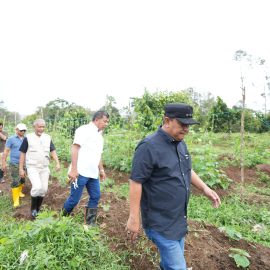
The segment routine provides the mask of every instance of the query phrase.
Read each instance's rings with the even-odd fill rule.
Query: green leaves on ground
[[[53,269],[57,270],[70,269],[86,269],[100,270],[109,269],[119,270],[130,269],[125,266],[121,259],[116,253],[112,253],[101,237],[97,228],[92,228],[85,230],[83,226],[77,223],[69,217],[57,218],[53,212],[44,212],[33,222],[16,223],[10,222],[1,224],[0,239],[0,253],[1,269]]]
[[[231,253],[230,252],[229,257],[232,257],[234,260],[238,268],[239,267],[247,268],[250,264],[248,257],[250,257],[249,253],[244,250],[236,248],[231,248],[229,249]]]

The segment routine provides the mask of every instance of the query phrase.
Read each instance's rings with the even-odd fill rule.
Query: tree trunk
[[[240,153],[241,159],[241,182],[243,185],[245,181],[244,176],[244,135],[245,131],[244,129],[245,111],[245,87],[243,81],[243,76],[241,76],[241,80],[242,98],[242,105],[241,122],[241,155]]]

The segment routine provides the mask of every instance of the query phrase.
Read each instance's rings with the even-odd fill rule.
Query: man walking
[[[26,125],[22,123],[19,123],[16,127],[16,133],[15,135],[8,138],[6,143],[2,161],[3,170],[6,174],[7,168],[7,164],[6,160],[10,153],[9,170],[12,181],[11,184],[12,191],[13,205],[16,209],[20,204],[19,199],[26,196],[22,193],[22,190],[25,182],[25,178],[21,178],[19,174],[19,166],[20,152],[19,150],[25,135],[25,133],[27,129]]]
[[[160,268],[164,270],[186,270],[186,264],[184,256],[184,241],[187,230],[187,209],[190,192],[190,184],[192,184],[202,191],[213,203],[214,207],[220,206],[220,199],[218,195],[206,185],[192,169],[191,164],[191,159],[186,145],[183,139],[188,133],[189,129],[189,125],[198,124],[192,117],[193,112],[193,108],[187,104],[179,103],[172,103],[165,106],[165,113],[162,127],[159,128],[157,132],[147,137],[138,144],[135,152],[130,179],[130,214],[127,223],[127,229],[132,241],[136,238],[140,228],[140,208],[141,210],[142,224],[147,237],[154,242],[158,249],[160,254]]]
[[[27,135],[24,139],[19,149],[21,153],[20,158],[19,167],[20,177],[24,178],[25,176],[24,164],[26,163],[27,173],[32,186],[30,194],[31,194],[31,214],[32,218],[35,218],[40,210],[42,203],[44,197],[47,192],[48,188],[48,183],[50,172],[49,168],[50,156],[53,158],[56,163],[56,170],[59,171],[60,169],[60,165],[56,151],[54,145],[50,136],[44,133],[45,125],[45,121],[42,119],[37,119],[33,125],[34,129],[33,133]]]
[[[103,139],[102,132],[107,126],[109,122],[109,114],[103,111],[97,111],[94,115],[91,122],[89,124],[81,126],[76,130],[71,152],[71,167],[68,176],[71,182],[70,196],[69,197],[64,204],[63,211],[63,215],[69,215],[78,203],[82,195],[85,186],[90,197],[87,205],[85,209],[85,222],[89,225],[95,225],[98,205],[100,198],[100,187],[99,178],[103,181],[106,177],[101,158],[104,140]]]

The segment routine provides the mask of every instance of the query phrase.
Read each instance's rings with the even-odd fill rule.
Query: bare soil
[[[249,270],[270,270],[270,250],[269,248],[242,240],[238,241],[231,240],[214,226],[189,220],[189,233],[186,238],[185,253],[188,267],[192,267],[192,270],[238,270],[232,258],[229,257],[229,247],[245,249],[251,256],[250,260],[251,264]],[[131,243],[127,238],[125,227],[126,221],[128,217],[129,205],[127,200],[118,198],[112,193],[103,192],[100,204],[101,206],[99,211],[98,220],[99,225],[104,231],[109,240],[110,246],[113,251],[125,251],[130,254],[127,258],[127,262],[133,270],[147,270],[158,269],[158,254],[154,245],[146,239],[142,232],[139,239],[136,243]],[[69,193],[69,187],[62,187],[56,179],[50,182],[48,193],[44,200],[44,205],[53,210],[59,211],[63,208],[63,204]],[[27,181],[24,191],[27,196],[21,200],[21,206],[13,211],[13,215],[18,219],[30,219],[30,183]],[[117,184],[126,183],[130,175],[115,171],[108,171],[108,176],[116,181]],[[239,168],[227,168],[225,171],[228,176],[236,182],[239,182],[240,176]],[[84,211],[84,206],[87,202],[88,196],[86,192],[84,192],[82,199],[73,214]],[[249,168],[246,172],[247,181],[250,183],[257,181],[256,171]],[[9,180],[5,183],[0,185],[0,189],[5,193],[10,193]],[[105,211],[101,205],[110,204],[110,211]],[[226,196],[225,192],[222,196]],[[195,194],[199,191],[194,191]]]

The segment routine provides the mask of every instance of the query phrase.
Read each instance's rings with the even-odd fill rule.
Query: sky
[[[129,104],[130,97],[141,97],[146,89],[151,92],[160,91],[178,91],[191,87],[201,93],[211,92],[214,97],[220,96],[230,107],[236,104],[241,98],[239,65],[233,59],[234,53],[239,49],[266,60],[263,70],[253,70],[252,83],[246,81],[247,106],[259,110],[263,108],[264,100],[261,95],[264,88],[264,72],[269,72],[270,54],[269,24],[270,26],[269,5],[267,0],[239,0],[235,1],[211,0],[167,1],[153,0],[116,0],[82,1],[56,0],[10,1],[0,0],[0,99],[8,110],[18,112],[22,115],[34,113],[37,107],[46,105],[50,100],[61,98],[95,111],[104,105],[107,95],[113,96],[119,109]]]

